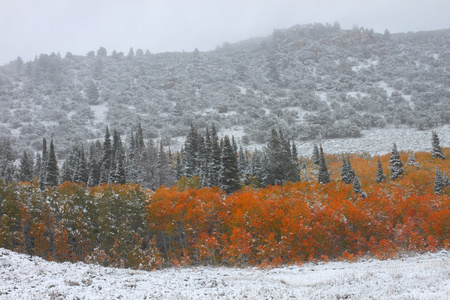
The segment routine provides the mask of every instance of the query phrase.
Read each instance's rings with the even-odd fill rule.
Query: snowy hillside
[[[450,299],[450,257],[448,252],[444,251],[385,261],[369,260],[352,263],[346,262],[308,263],[301,266],[293,266],[268,270],[254,269],[210,268],[204,267],[184,269],[168,269],[160,271],[148,272],[122,269],[106,268],[93,265],[48,262],[40,258],[22,255],[1,248],[0,253],[0,299],[7,299],[231,299]]]

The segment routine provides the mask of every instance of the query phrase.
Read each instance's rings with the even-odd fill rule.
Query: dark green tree
[[[445,187],[445,183],[442,175],[440,170],[436,167],[435,170],[435,175],[434,190],[435,194],[440,195],[441,193]]]
[[[39,185],[41,189],[43,189],[45,185],[45,181],[47,176],[47,171],[48,157],[49,159],[48,154],[47,143],[45,138],[43,138],[43,144],[42,149],[41,162],[39,170],[40,170],[39,179]]]
[[[376,181],[377,183],[381,183],[386,181],[386,175],[384,173],[381,162],[378,156],[377,161],[377,170]]]
[[[49,149],[48,160],[46,176],[45,183],[46,186],[57,186],[58,184],[58,180],[59,172],[58,168],[57,163],[53,139],[51,139],[50,147]]]
[[[355,175],[353,178],[353,183],[352,181],[354,193],[357,195],[359,194],[362,198],[366,198],[367,197],[366,193],[362,190],[360,182],[357,176]]]
[[[112,163],[111,158],[112,160],[112,148],[110,135],[108,127],[106,127],[105,137],[103,145],[103,153],[101,163],[100,174],[100,178],[99,183],[107,183],[109,182],[110,174]]]
[[[445,159],[445,157],[443,153],[440,145],[440,141],[438,136],[436,132],[434,131],[432,131],[432,158],[434,159],[436,158]]]
[[[19,180],[22,181],[26,181],[31,182],[33,179],[33,159],[31,155],[26,151],[24,150],[20,161],[19,172]]]
[[[323,151],[322,145],[320,145],[319,152],[320,161],[319,164],[318,178],[318,182],[321,184],[326,184],[330,182],[330,178]]]
[[[403,177],[403,172],[404,174],[403,168],[403,164],[401,160],[400,159],[400,155],[397,149],[397,147],[395,143],[394,143],[389,162],[389,167],[390,173],[391,171],[390,178],[391,180],[395,180],[399,178],[399,177]]]
[[[317,165],[321,164],[320,163],[320,156],[319,149],[317,145],[318,144],[314,144],[313,151],[313,163]]]
[[[223,142],[223,147],[221,159],[221,168],[220,172],[219,177],[220,188],[229,194],[238,190],[241,188],[239,178],[239,172],[237,162],[236,154],[228,136],[225,136]]]

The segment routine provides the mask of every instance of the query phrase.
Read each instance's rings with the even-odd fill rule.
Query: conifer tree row
[[[214,123],[202,134],[192,125],[187,133],[185,143],[179,151],[172,153],[169,147],[165,146],[162,140],[156,142],[152,139],[145,139],[143,128],[139,125],[127,134],[127,146],[122,141],[122,134],[116,130],[105,129],[104,141],[74,144],[59,168],[54,141],[50,141],[50,147],[44,137],[42,141],[42,151],[33,156],[29,150],[23,151],[20,161],[14,167],[14,155],[8,140],[0,141],[0,177],[5,181],[17,180],[30,181],[37,177],[40,189],[67,181],[83,183],[90,187],[104,183],[123,184],[133,182],[150,189],[155,189],[162,185],[171,186],[184,177],[199,183],[195,186],[204,187],[218,186],[228,193],[238,190],[243,186],[250,185],[257,187],[309,180],[306,163],[300,164],[296,145],[288,140],[282,131],[273,129],[267,145],[260,150],[255,149],[252,153],[239,145],[233,136],[219,138]],[[319,166],[311,173],[316,174],[318,183],[325,184],[331,181],[322,145],[314,145],[311,161]],[[347,184],[353,184],[356,193],[362,195],[349,155],[342,156],[341,181]],[[404,170],[396,144],[394,143],[389,163],[389,180],[397,180],[403,176]],[[373,178],[378,184],[387,180],[378,157],[377,171]],[[436,133],[433,131],[432,142],[433,148],[432,155],[436,158],[443,158],[435,153],[442,153]],[[410,152],[406,166],[416,166],[419,170],[420,166],[416,161],[414,153]],[[440,191],[440,176],[444,182],[449,182],[444,169],[437,181],[437,191]]]

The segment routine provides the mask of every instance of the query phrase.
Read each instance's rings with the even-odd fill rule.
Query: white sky
[[[35,56],[44,53],[60,52],[63,57],[67,52],[79,55],[84,55],[91,50],[97,51],[99,47],[105,47],[109,54],[114,50],[127,53],[130,48],[148,50],[154,53],[169,51],[193,51],[196,47],[201,51],[211,50],[226,42],[234,42],[257,36],[270,35],[275,28],[287,28],[296,24],[321,23],[333,23],[338,21],[343,29],[350,28],[355,24],[381,32],[387,29],[392,33],[450,28],[450,0],[0,0],[0,66],[20,56],[26,61],[33,60]]]

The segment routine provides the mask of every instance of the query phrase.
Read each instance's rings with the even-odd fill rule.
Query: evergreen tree
[[[19,172],[19,180],[22,181],[26,181],[31,182],[33,179],[33,160],[32,156],[29,155],[27,151],[24,150],[20,161]]]
[[[445,183],[442,175],[440,170],[436,167],[435,170],[435,175],[434,190],[435,194],[440,195],[442,191],[445,187]]]
[[[391,180],[395,180],[398,178],[403,176],[403,164],[400,159],[400,155],[397,149],[397,147],[395,143],[394,143],[389,162],[389,168],[391,172],[390,178]]]
[[[116,176],[118,173],[118,161],[121,160],[121,168],[124,169],[124,152],[120,134],[117,130],[114,130],[113,135],[113,141],[111,155],[111,165],[109,177],[109,181],[112,182],[117,182],[117,180]],[[122,170],[119,171],[122,172]]]
[[[228,136],[224,136],[223,147],[221,161],[221,167],[219,180],[221,188],[227,193],[231,193],[240,189],[239,174],[237,163],[236,153],[235,152]]]
[[[81,149],[79,151],[79,157],[77,163],[77,164],[74,175],[74,182],[78,182],[87,183],[89,175],[88,170],[88,168],[85,155],[84,147],[85,146],[81,145]]]
[[[411,165],[415,166],[419,168],[420,167],[415,158],[415,156],[413,152],[411,151],[410,150],[407,161],[406,166],[410,166]]]
[[[386,175],[384,173],[381,162],[378,156],[377,161],[377,171],[376,182],[378,183],[385,182],[386,180]]]
[[[123,157],[122,155],[118,155],[116,160],[116,164],[114,178],[114,182],[117,184],[125,184],[126,182],[126,177],[124,164]]]
[[[320,145],[319,154],[320,160],[319,164],[318,181],[321,184],[326,184],[330,182],[330,178],[323,151],[322,145]]]
[[[354,171],[351,165],[350,158],[351,157],[347,156],[347,160],[344,156],[341,170],[340,175],[341,173],[341,179],[344,183],[349,184],[350,184],[353,182],[354,176]]]
[[[436,158],[445,159],[445,157],[440,146],[440,141],[438,136],[436,132],[434,131],[432,131],[432,158],[434,159]]]
[[[36,153],[36,157],[33,168],[33,176],[38,179],[41,171],[40,170],[42,162],[41,155],[40,153]]]
[[[46,186],[57,186],[58,184],[58,180],[59,172],[57,164],[56,156],[53,141],[53,139],[51,139],[50,147],[48,156],[48,160],[46,176],[45,183]]]
[[[102,148],[102,145],[98,141],[94,144],[93,142],[90,146],[89,153],[89,161],[88,166],[89,172],[87,185],[90,187],[94,186],[99,184],[100,180],[100,175],[101,171],[100,160],[98,157],[100,157],[101,152]]]
[[[192,123],[190,129],[186,137],[184,148],[184,163],[185,168],[184,172],[187,177],[198,176],[200,175],[200,146],[199,135],[195,127],[194,127]]]
[[[101,163],[100,174],[100,178],[99,183],[108,183],[109,181],[112,162],[111,163],[112,153],[112,148],[110,135],[108,127],[106,127],[105,137],[103,145],[103,153]]]
[[[442,176],[443,180],[444,186],[450,186],[450,181],[445,171],[444,171]]]
[[[361,185],[359,180],[357,176],[356,175],[353,177],[353,181],[352,181],[354,193],[357,195],[359,194],[362,198],[366,198],[366,196],[365,192],[361,189]]]
[[[258,188],[263,182],[265,172],[264,167],[262,163],[262,154],[255,149],[252,155],[251,168],[251,173],[256,181],[254,183]]]
[[[67,181],[73,181],[72,172],[69,165],[68,160],[65,160],[63,164],[61,170],[60,179],[60,183],[63,183]]]
[[[178,151],[176,154],[176,165],[175,169],[176,175],[176,179],[178,179],[182,177],[183,175],[183,169],[181,161],[181,155]]]
[[[14,166],[14,156],[13,152],[9,138],[7,138],[0,141],[0,178],[7,182],[12,181],[14,178],[15,169]]]
[[[221,149],[216,129],[214,124],[213,123],[211,130],[211,157],[210,178],[210,185],[213,186],[219,186],[219,175],[221,167]]]
[[[317,145],[318,144],[314,144],[313,151],[313,163],[317,165],[321,164],[320,163],[320,156],[319,149]]]
[[[291,149],[291,164],[289,172],[289,176],[288,181],[293,182],[297,182],[301,181],[301,174],[300,165],[298,159],[298,154],[296,146],[294,142],[292,142]]]
[[[43,138],[43,142],[41,160],[41,164],[39,168],[40,172],[39,177],[39,185],[41,189],[43,189],[45,185],[45,181],[47,176],[47,170],[48,156],[47,143],[45,138]]]

